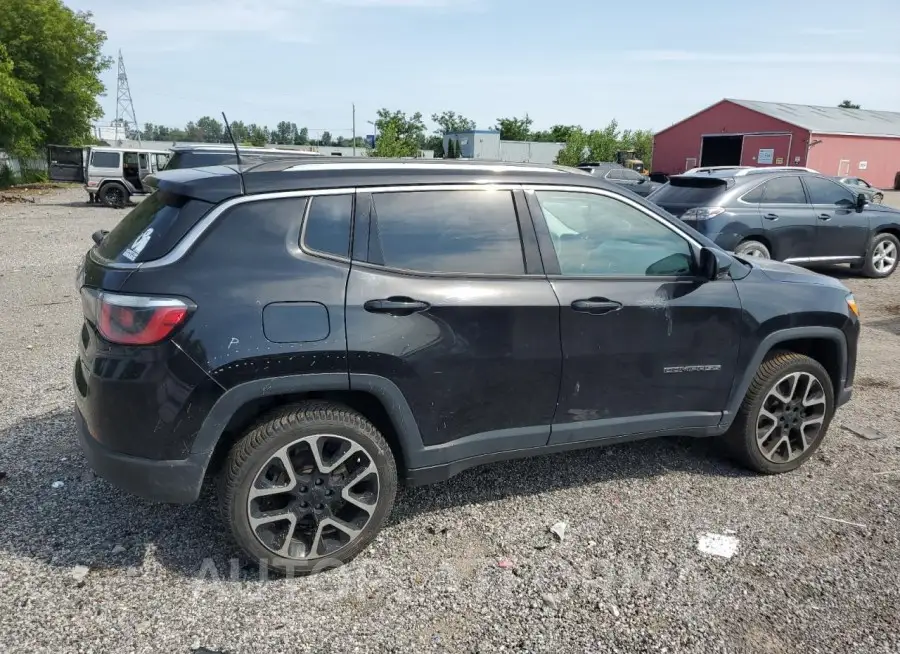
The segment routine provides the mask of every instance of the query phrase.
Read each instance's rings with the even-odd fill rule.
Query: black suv
[[[652,194],[648,199],[678,217],[725,249],[742,255],[769,258],[796,264],[846,263],[870,277],[887,277],[893,273],[900,259],[900,211],[877,204],[870,204],[865,195],[822,175],[800,170],[732,169],[732,171],[714,171],[707,175],[690,174],[671,177],[668,184]]]
[[[219,475],[222,514],[246,555],[277,571],[309,572],[350,560],[373,539],[390,512],[399,478],[416,485],[443,480],[469,467],[495,461],[663,435],[718,436],[745,465],[764,474],[796,469],[821,444],[835,409],[851,396],[859,330],[856,301],[840,282],[790,265],[733,256],[653,205],[596,178],[554,167],[456,162],[349,160],[334,162],[299,161],[169,171],[147,179],[156,190],[87,253],[77,280],[85,309],[74,382],[81,446],[94,469],[116,485],[152,500],[181,503],[196,500],[207,475]]]

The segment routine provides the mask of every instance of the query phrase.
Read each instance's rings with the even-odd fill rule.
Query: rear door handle
[[[571,306],[574,311],[588,313],[595,315],[600,315],[620,310],[623,305],[619,302],[613,301],[603,298],[589,298],[576,300],[572,302]]]
[[[384,299],[375,299],[367,301],[363,305],[365,310],[372,313],[386,313],[399,316],[408,315],[426,310],[431,307],[427,302],[415,300],[407,297],[391,297]]]
[[[764,218],[771,220],[775,220],[779,218],[778,214],[772,213],[768,213],[764,215]]]

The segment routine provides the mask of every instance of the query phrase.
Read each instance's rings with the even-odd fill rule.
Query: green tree
[[[254,147],[262,147],[266,145],[268,141],[268,129],[257,125],[254,123],[247,126],[248,134],[248,140]]]
[[[234,139],[239,142],[249,141],[249,131],[246,125],[241,121],[232,121],[230,125]],[[227,135],[225,135],[225,140],[228,140]]]
[[[211,117],[207,116],[202,116],[197,122],[196,126],[202,136],[201,140],[210,143],[218,143],[223,141],[224,137],[224,129],[223,124]]]
[[[840,108],[855,109],[859,109],[862,107],[858,104],[855,104],[850,101],[845,99],[837,106]]]
[[[525,118],[510,117],[512,118],[497,118],[497,128],[500,132],[500,136],[501,140],[523,141],[528,141],[531,133],[530,129],[533,121],[526,112]]]
[[[320,145],[324,146],[328,146],[332,145],[332,137],[329,131],[324,131],[321,136],[320,141]]]
[[[476,122],[452,111],[445,111],[439,114],[437,113],[431,115],[431,120],[438,125],[438,129],[435,130],[435,134],[441,135],[471,131],[476,129]]]
[[[420,111],[408,117],[403,111],[392,111],[385,108],[378,111],[378,117],[376,121],[377,138],[373,156],[390,157],[416,157],[425,142],[425,126]]]
[[[294,145],[305,145],[309,144],[309,139],[308,128],[304,127],[299,130],[294,141]]]
[[[273,133],[273,141],[278,144],[293,144],[298,135],[297,124],[287,121],[282,121],[277,124],[275,131]]]
[[[581,130],[581,126],[569,125],[560,125],[558,124],[551,127],[550,130],[534,132],[529,136],[532,141],[547,142],[563,143],[567,141],[574,130]]]
[[[593,130],[588,134],[587,145],[589,150],[588,157],[590,161],[607,161],[611,162],[616,160],[616,154],[620,147],[620,138],[621,134],[618,128],[618,123],[614,118],[606,127],[601,130]]]
[[[564,148],[560,152],[557,159],[557,163],[561,165],[572,166],[576,166],[584,161],[589,150],[588,145],[588,135],[583,129],[578,128],[570,131],[568,139],[566,139]]]
[[[31,103],[40,95],[37,87],[14,77],[14,65],[6,53],[4,46],[0,43],[0,149],[5,150],[15,155],[28,155],[38,148],[42,135],[39,125],[44,124],[49,115],[46,110]]]
[[[0,139],[11,140],[12,133],[32,144],[37,141],[66,144],[83,144],[91,140],[91,122],[104,114],[96,98],[106,91],[99,75],[111,65],[112,60],[101,53],[107,34],[95,27],[90,13],[76,12],[66,7],[62,0],[0,0],[0,44],[4,45],[1,101],[5,119],[0,122]]]

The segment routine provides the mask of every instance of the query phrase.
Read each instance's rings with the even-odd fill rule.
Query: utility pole
[[[353,148],[352,153],[355,158],[356,155],[356,133],[355,110],[355,102],[352,106],[352,130]]]

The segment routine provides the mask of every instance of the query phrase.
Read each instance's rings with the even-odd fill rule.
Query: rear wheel
[[[222,475],[221,500],[222,514],[239,546],[252,561],[281,574],[309,574],[336,567],[351,560],[373,540],[385,522],[393,504],[397,483],[396,465],[389,446],[374,426],[361,415],[341,405],[325,402],[308,402],[280,410],[247,434],[232,448]]]
[[[102,202],[107,206],[117,208],[125,206],[128,202],[129,198],[129,194],[125,186],[117,182],[109,182],[99,191]]]
[[[875,235],[866,256],[862,270],[867,277],[876,278],[887,277],[893,273],[900,260],[900,241],[890,233],[881,233]]]
[[[763,243],[752,239],[750,240],[746,240],[741,243],[735,248],[734,252],[739,255],[750,257],[755,257],[765,259],[771,259],[771,255],[768,249]]]
[[[834,411],[833,387],[829,375],[818,362],[806,356],[794,353],[773,354],[759,367],[735,419],[725,438],[733,456],[748,468],[764,474],[776,474],[794,470],[810,457],[820,445],[826,433]]]

